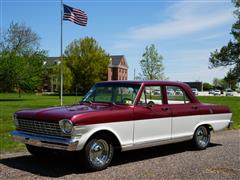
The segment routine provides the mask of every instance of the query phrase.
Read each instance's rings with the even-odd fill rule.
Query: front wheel
[[[112,160],[114,152],[114,147],[113,147],[111,139],[110,139],[107,137],[102,136],[100,137],[95,137],[89,140],[85,147],[84,151],[85,155],[84,157],[85,159],[85,163],[88,169],[96,171],[102,170],[108,167]]]
[[[193,137],[193,144],[195,147],[196,148],[202,150],[207,148],[210,142],[210,139],[211,135],[209,130],[204,126],[199,126],[196,130]]]

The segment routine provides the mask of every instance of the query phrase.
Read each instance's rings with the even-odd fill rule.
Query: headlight
[[[13,116],[13,120],[16,127],[20,126],[19,125],[18,118],[17,120],[17,115],[15,113]]]
[[[70,134],[72,132],[73,126],[73,125],[71,121],[67,119],[64,119],[59,121],[59,125],[62,131],[66,134]]]

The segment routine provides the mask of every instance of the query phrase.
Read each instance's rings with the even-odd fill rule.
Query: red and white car
[[[44,109],[22,110],[15,113],[14,120],[17,129],[11,133],[15,141],[25,143],[27,148],[30,153],[36,156],[43,156],[47,153],[51,153],[57,149],[69,151],[78,151],[83,157],[88,168],[95,170],[101,170],[107,167],[110,163],[113,157],[115,148],[119,148],[122,151],[130,150],[190,140],[197,149],[204,149],[209,145],[211,132],[222,130],[230,126],[232,113],[228,107],[220,105],[213,105],[200,103],[188,85],[178,82],[150,81],[109,81],[98,83],[92,87],[80,103],[79,105],[60,107],[53,107]],[[171,91],[180,93],[168,93]]]

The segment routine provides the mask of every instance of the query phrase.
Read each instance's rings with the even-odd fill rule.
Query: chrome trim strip
[[[13,131],[9,134],[11,134],[14,141],[26,144],[29,144],[34,146],[43,147],[54,149],[64,150],[71,151],[76,151],[78,146],[79,140],[74,138],[70,139],[64,138],[59,138],[51,136],[43,136],[39,134],[30,133],[32,134],[20,131]]]
[[[122,146],[122,151],[126,151],[131,150],[145,148],[152,147],[161,145],[165,145],[167,144],[181,142],[189,140],[191,140],[193,136],[191,135],[189,136],[188,136],[177,138],[167,140],[163,140],[149,141],[145,141],[140,143],[136,143],[132,145],[128,145]]]

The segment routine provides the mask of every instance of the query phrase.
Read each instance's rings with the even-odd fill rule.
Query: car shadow
[[[37,175],[44,177],[52,177],[57,178],[68,175],[73,174],[77,174],[92,173],[84,169],[83,164],[80,159],[76,158],[73,154],[66,154],[60,156],[52,157],[45,159],[39,159],[34,157],[30,155],[26,155],[15,157],[8,158],[0,160],[0,164],[3,164],[11,168],[17,169]],[[187,142],[182,142],[184,143],[179,143],[159,146],[155,147],[142,149],[129,151],[120,153],[120,152],[117,153],[110,166],[116,166],[133,162],[141,161],[158,157],[162,157],[184,152],[187,151],[195,151]],[[221,144],[211,143],[208,148],[217,146],[221,146]]]
[[[199,151],[190,145],[190,144],[187,140],[187,142],[176,143],[167,145],[163,145],[154,147],[141,149],[123,152],[118,154],[115,158],[112,163],[112,166],[129,163],[139,161],[150,159],[158,157],[163,157],[165,156],[172,155],[188,151]],[[208,147],[209,148],[217,146],[222,146],[221,144],[211,143],[210,143]]]

